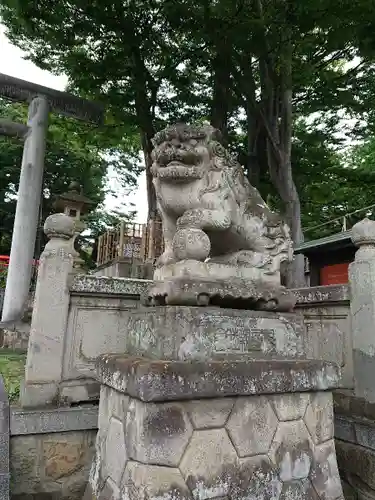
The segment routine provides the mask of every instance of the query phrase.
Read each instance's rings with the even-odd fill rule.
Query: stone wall
[[[11,409],[10,428],[11,435],[10,444],[11,492],[11,498],[15,500],[81,500],[85,489],[95,448],[95,441],[97,430],[97,407],[30,411],[15,409]]]
[[[296,309],[302,312],[306,329],[306,342],[307,356],[310,358],[336,362],[341,368],[342,375],[341,386],[348,389],[353,388],[353,345],[351,324],[349,289],[348,285],[335,285],[331,286],[321,286],[293,290],[297,297],[297,305]]]
[[[19,322],[10,324],[6,327],[0,327],[0,349],[8,349],[22,351],[26,353],[27,351],[28,344],[30,332],[30,323],[21,321]]]
[[[3,380],[0,373],[0,500],[9,500],[9,403]]]
[[[133,260],[129,259],[116,259],[113,261],[102,265],[97,267],[93,273],[95,276],[116,277],[136,278],[141,279],[152,279],[153,273],[153,265],[136,259]]]
[[[26,367],[25,387],[20,397],[23,407],[32,407],[59,402],[65,404],[97,400],[99,396],[99,386],[95,380],[94,363],[97,356],[109,352],[123,352],[125,348],[128,312],[140,306],[140,297],[148,287],[149,281],[134,279],[98,277],[89,275],[77,275],[69,278],[69,292],[64,298],[65,303],[53,317],[49,314],[48,305],[39,304],[39,310],[33,315],[31,347],[28,352]],[[50,333],[53,327],[56,331],[53,339]],[[59,326],[57,327],[57,313],[59,316]]]
[[[63,360],[61,397],[65,400],[82,401],[99,398],[99,386],[94,382],[95,376],[95,360],[99,355],[110,352],[120,353],[125,350],[127,331],[127,318],[130,311],[140,307],[140,296],[146,289],[148,282],[143,280],[99,277],[80,275],[75,277],[70,287],[71,294]],[[82,378],[88,379],[86,386],[82,387]]]
[[[39,407],[46,404],[67,404],[98,400],[99,387],[94,374],[94,362],[97,356],[108,352],[119,353],[126,351],[129,312],[141,307],[140,297],[145,293],[151,282],[147,280],[103,277],[74,274],[70,243],[54,234],[50,242],[53,247],[47,247],[39,271],[29,347],[25,371],[25,382],[21,395],[22,407]],[[342,386],[348,388],[353,387],[351,340],[348,291],[347,287],[320,287],[296,290],[298,297],[298,308],[302,311],[307,331],[307,357],[337,362],[341,367],[343,373]]]
[[[28,300],[22,318],[18,321],[14,322],[14,321],[4,323],[0,322],[0,348],[5,348],[9,349],[27,351],[30,332],[30,328],[34,297],[34,290],[30,290]],[[0,289],[0,317],[1,315],[1,293],[5,293],[5,289]]]
[[[335,419],[335,430],[337,459],[344,489],[346,500],[356,499],[361,500],[375,499],[375,405],[353,395],[338,392],[334,397]]]

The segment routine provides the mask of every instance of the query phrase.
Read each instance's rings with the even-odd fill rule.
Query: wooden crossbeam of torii
[[[48,102],[50,110],[64,115],[95,124],[100,124],[103,118],[103,108],[98,104],[65,92],[60,91],[39,85],[0,73],[0,96],[9,99],[19,102],[31,103],[32,99],[38,96],[43,96]]]
[[[22,80],[0,73],[0,97],[29,104],[29,109],[27,125],[12,122],[4,119],[0,119],[0,135],[22,139],[25,140],[21,169],[17,203],[13,232],[10,257],[2,315],[2,322],[6,323],[19,320],[22,316],[27,301],[30,283],[34,250],[38,223],[39,209],[43,178],[44,162],[47,129],[49,112],[54,112],[80,120],[98,125],[102,122],[104,112],[102,107],[98,104],[70,94]]]

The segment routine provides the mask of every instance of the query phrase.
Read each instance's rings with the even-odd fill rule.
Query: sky
[[[25,60],[25,53],[21,50],[10,43],[6,36],[4,26],[0,25],[0,72],[18,78],[58,90],[64,90],[67,83],[67,79],[65,75],[57,76],[39,68],[35,64],[30,61]],[[125,195],[122,190],[115,173],[111,170],[108,174],[108,182],[112,190],[116,191],[117,197],[108,196],[105,201],[105,208],[109,210],[113,209],[117,209],[121,210],[124,206],[130,203],[134,203],[137,214],[135,222],[145,223],[147,220],[147,209],[146,178],[144,173],[139,177],[138,186],[131,195]],[[121,204],[121,199],[124,199],[124,205]]]

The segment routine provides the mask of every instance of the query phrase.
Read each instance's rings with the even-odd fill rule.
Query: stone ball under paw
[[[209,238],[205,232],[199,229],[193,228],[185,228],[177,231],[173,240],[173,250],[174,254],[178,260],[184,260],[189,259],[193,260],[204,261],[209,255],[211,246]]]

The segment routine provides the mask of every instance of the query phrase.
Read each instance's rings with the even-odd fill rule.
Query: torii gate
[[[71,117],[96,124],[100,124],[103,117],[103,108],[97,104],[70,94],[35,84],[6,75],[0,73],[0,96],[15,101],[29,103],[29,109],[27,125],[11,122],[7,120],[0,120],[0,135],[25,139],[23,154],[10,257],[2,315],[2,322],[16,321],[21,318],[28,296],[31,277],[33,256],[38,225],[39,211],[43,177],[46,138],[49,110]]]

